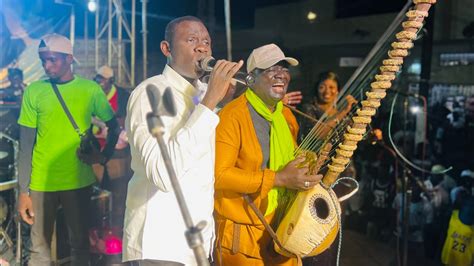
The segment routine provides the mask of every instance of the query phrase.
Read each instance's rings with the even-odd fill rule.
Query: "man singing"
[[[211,39],[205,26],[198,18],[187,16],[175,19],[166,26],[165,39],[160,45],[162,53],[167,57],[167,63],[161,75],[151,77],[140,84],[130,96],[126,121],[126,127],[132,154],[132,167],[134,174],[128,186],[124,233],[124,261],[138,260],[140,265],[195,265],[196,261],[192,251],[186,241],[185,234],[186,228],[167,173],[164,161],[157,143],[148,130],[146,116],[151,110],[146,91],[147,86],[153,85],[162,93],[167,88],[171,88],[177,113],[174,117],[162,117],[164,128],[164,139],[191,215],[194,222],[205,221],[207,225],[202,232],[206,253],[210,254],[214,232],[213,210],[215,141],[215,129],[219,121],[218,117],[213,111],[228,89],[231,79],[244,62],[235,63],[222,60],[217,61],[207,86],[198,80],[204,73],[199,66],[200,61],[211,54]]]

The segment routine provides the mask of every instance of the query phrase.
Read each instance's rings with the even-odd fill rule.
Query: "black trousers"
[[[62,206],[68,231],[71,248],[71,258],[72,256],[71,266],[85,266],[89,265],[89,242],[88,233],[90,226],[90,204],[92,185],[81,189],[53,192],[45,192],[31,191],[30,194],[32,200],[34,215],[34,223],[31,229],[31,257],[29,263],[30,266],[51,266],[51,241],[58,207]]]

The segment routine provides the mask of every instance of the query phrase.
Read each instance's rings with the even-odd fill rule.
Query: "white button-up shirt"
[[[170,182],[168,174],[157,142],[150,134],[148,130],[146,116],[151,110],[146,91],[147,85],[152,84],[156,86],[162,95],[167,86],[171,88],[177,113],[174,117],[161,116],[164,126],[164,140],[194,223],[206,221],[207,225],[203,231],[204,245],[206,252],[210,255],[214,234],[213,208],[214,186],[215,130],[219,120],[217,115],[199,102],[207,88],[205,84],[198,81],[194,86],[167,65],[162,74],[143,81],[131,94],[127,109],[126,128],[131,148],[133,176],[128,185],[124,230],[123,261],[148,259],[174,261],[190,265],[197,264],[192,251],[188,246],[185,236],[186,228]]]

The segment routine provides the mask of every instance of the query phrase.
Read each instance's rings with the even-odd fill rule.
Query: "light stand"
[[[158,105],[160,97],[158,90],[155,86],[149,85],[147,88],[147,92],[153,111],[147,114],[147,121],[149,130],[152,136],[157,140],[170,180],[173,189],[187,229],[185,232],[186,239],[189,246],[193,251],[198,265],[203,266],[208,266],[209,262],[203,246],[203,238],[201,232],[206,225],[205,221],[199,222],[196,226],[194,225],[182,192],[181,187],[177,178],[169,156],[166,144],[163,138],[164,131],[164,126],[160,116],[165,115],[171,116],[175,115],[173,100],[170,88],[166,89],[163,95],[163,101],[161,110],[158,109]]]

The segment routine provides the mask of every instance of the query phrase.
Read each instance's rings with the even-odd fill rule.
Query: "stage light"
[[[114,255],[121,254],[122,252],[122,241],[119,237],[112,235],[105,237],[105,249],[104,253],[107,255]]]
[[[419,75],[421,72],[421,63],[419,62],[415,62],[413,63],[409,66],[407,71],[411,74],[415,74]]]
[[[91,12],[95,12],[97,9],[97,4],[96,0],[89,0],[87,6],[89,11]]]
[[[421,112],[421,110],[420,106],[416,105],[410,107],[410,112],[413,114],[417,114]]]
[[[317,14],[315,12],[311,11],[310,10],[307,14],[307,19],[311,22],[312,22],[317,18]]]

